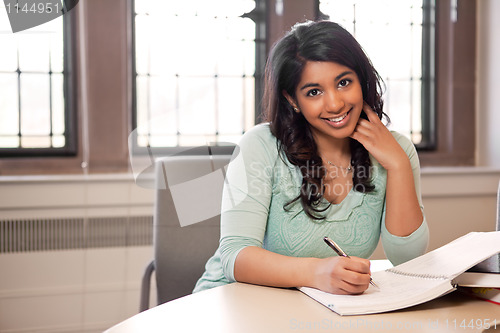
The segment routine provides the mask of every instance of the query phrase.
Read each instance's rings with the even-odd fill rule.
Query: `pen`
[[[339,245],[334,242],[333,240],[326,236],[324,238],[325,243],[330,247],[340,256],[350,258],[348,254],[347,254],[341,249]],[[378,288],[379,288],[372,279],[370,276],[370,284],[375,287]]]

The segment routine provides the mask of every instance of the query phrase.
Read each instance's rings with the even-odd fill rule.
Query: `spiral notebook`
[[[371,285],[362,295],[335,295],[312,288],[302,286],[299,290],[340,315],[356,315],[378,313],[396,310],[420,304],[456,290],[455,278],[476,264],[500,252],[500,231],[495,232],[473,232],[459,238],[439,248],[407,262],[386,270],[372,273],[372,279],[378,284],[378,289]]]

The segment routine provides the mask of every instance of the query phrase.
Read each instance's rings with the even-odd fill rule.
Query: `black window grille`
[[[20,32],[12,33],[6,11],[0,7],[0,44],[2,48],[0,56],[0,156],[36,156],[71,155],[76,153],[75,106],[73,75],[73,53],[71,49],[73,26],[71,15],[64,15],[39,26]]]
[[[386,89],[384,96],[384,110],[389,116],[391,120],[390,128],[408,136],[419,149],[433,149],[435,145],[435,103],[434,72],[435,50],[434,42],[435,28],[435,0],[382,0],[378,1],[368,0],[318,0],[318,17],[334,21],[342,25],[353,34],[366,51],[385,83]]]
[[[134,149],[145,151],[144,147],[160,150],[166,147],[170,151],[176,147],[189,147],[236,142],[241,135],[255,124],[262,92],[261,81],[266,56],[265,19],[265,0],[199,1],[193,0],[178,2],[133,0],[133,41],[134,47],[133,76],[133,132],[130,144]]]

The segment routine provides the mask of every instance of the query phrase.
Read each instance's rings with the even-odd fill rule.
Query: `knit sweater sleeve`
[[[271,135],[268,125],[259,125],[244,134],[227,170],[226,181],[224,187],[222,203],[220,251],[222,268],[225,276],[231,282],[235,281],[234,274],[234,264],[237,256],[242,249],[248,246],[262,247],[269,211],[269,207],[272,195],[272,184],[273,166],[277,158],[276,139]]]

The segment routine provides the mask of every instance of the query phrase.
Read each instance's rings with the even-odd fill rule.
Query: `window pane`
[[[25,148],[39,148],[50,147],[51,143],[51,138],[48,136],[32,136],[34,137],[28,136],[24,136],[24,134],[21,138],[21,146]]]
[[[387,92],[385,108],[386,112],[390,115],[391,123],[391,127],[398,130],[400,133],[410,137],[411,129],[410,125],[411,123],[411,90],[412,86],[410,81],[404,80],[386,80],[387,88]]]
[[[216,115],[214,78],[203,78],[198,77],[194,78],[180,78],[179,81],[179,133],[191,135],[198,134],[206,135],[215,134],[216,128]],[[204,141],[197,144],[204,144]]]
[[[196,16],[229,17],[239,16],[252,10],[255,6],[255,2],[250,0],[208,0],[170,1],[144,0],[136,0],[135,5],[136,13],[138,14],[161,15],[172,15],[172,13],[181,16]]]
[[[49,36],[45,34],[25,33],[19,33],[19,67],[21,71],[49,72]]]
[[[150,123],[150,133],[154,135],[163,135],[167,134],[172,135],[177,135],[177,123],[178,119],[176,110],[177,108],[175,104],[177,88],[177,80],[175,76],[170,77],[152,77],[149,79],[150,89],[151,118],[155,120]]]
[[[244,81],[244,91],[245,91],[243,104],[244,106],[244,131],[248,131],[252,127],[254,126],[255,118],[254,113],[255,107],[255,77],[246,77]],[[232,142],[237,142],[235,141],[229,141]]]
[[[62,73],[64,69],[64,52],[63,48],[64,46],[62,42],[63,40],[63,31],[64,33],[63,24],[63,20],[55,20],[50,22],[54,24],[54,28],[49,35],[50,64],[51,72]]]
[[[252,76],[255,70],[255,46],[253,42],[239,41],[229,41],[220,46],[218,60],[217,66],[218,73],[222,75],[233,75],[242,76],[243,74]]]
[[[148,122],[149,116],[149,79],[144,76],[136,76],[136,100],[137,108],[146,111],[141,113],[137,113],[137,131],[138,135],[146,135],[150,132],[147,127],[149,126]]]
[[[13,34],[0,33],[0,44],[2,48],[0,52],[0,71],[4,72],[12,72],[16,71],[17,67],[17,42]]]
[[[64,136],[62,135],[53,135],[52,138],[52,146],[55,148],[60,148],[65,146],[66,142],[66,140]]]
[[[422,84],[421,80],[413,80],[412,83],[413,86],[412,91],[412,102],[411,106],[412,108],[411,113],[412,117],[411,122],[412,122],[411,126],[412,132],[411,138],[414,143],[418,144],[422,142],[422,120],[421,115],[419,111],[422,109],[421,96]]]
[[[16,135],[17,137],[19,126],[18,99],[18,83],[17,74],[13,73],[0,73],[0,90],[2,98],[0,98],[0,136],[9,135]]]
[[[149,20],[148,16],[143,16],[137,15],[135,21],[135,56],[136,74],[148,74],[150,65],[149,64],[149,54],[150,52],[148,31],[150,29],[148,24]],[[142,1],[136,1],[136,3],[142,3]]]
[[[0,148],[9,148],[8,154],[19,151],[10,148],[66,148],[68,144],[66,121],[66,107],[64,61],[64,35],[63,16],[46,23],[18,33],[12,33],[6,11],[0,11],[0,42],[2,46],[0,54]]]
[[[255,35],[256,25],[251,19],[239,17],[255,8],[255,1],[243,0],[223,0],[157,1],[135,0],[136,100],[136,121],[139,146],[149,145],[156,146],[199,145],[239,137],[245,129],[254,125],[255,112],[254,101],[255,80],[253,76],[255,72]]]
[[[20,143],[19,136],[15,135],[16,136],[10,135],[6,135],[4,136],[0,136],[0,146],[6,148],[15,148],[19,147]]]
[[[21,86],[21,133],[23,135],[50,135],[51,130],[50,115],[50,76],[43,74],[21,74],[20,78]]]
[[[219,111],[218,124],[218,130],[220,134],[239,134],[243,133],[243,124],[244,116],[243,111],[245,110],[244,99],[244,78],[240,77],[241,78],[222,78],[218,80],[218,107]],[[235,101],[239,101],[240,105],[235,104]]]
[[[52,74],[51,79],[52,101],[51,99],[52,107],[52,134],[64,134],[65,130],[64,100],[64,76],[61,74]]]

